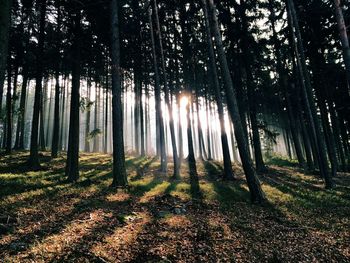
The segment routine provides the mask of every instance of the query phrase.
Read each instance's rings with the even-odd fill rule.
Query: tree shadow
[[[219,177],[223,174],[223,167],[212,161],[207,161],[203,163],[209,180],[212,185],[217,196],[218,201],[225,207],[229,207],[233,205],[233,202],[246,202],[249,200],[250,194],[243,186],[245,183],[245,181],[241,179],[238,179],[232,182],[230,181],[218,181]]]

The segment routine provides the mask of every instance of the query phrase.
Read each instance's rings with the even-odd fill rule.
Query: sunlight
[[[186,109],[186,105],[187,106],[189,102],[189,98],[187,96],[183,95],[180,100],[180,105],[181,109]]]

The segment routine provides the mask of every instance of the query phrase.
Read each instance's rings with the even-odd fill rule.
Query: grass
[[[170,179],[172,166],[167,176],[159,172],[159,162],[154,158],[143,158],[127,157],[126,164],[129,180],[129,190],[114,190],[109,187],[112,181],[110,155],[80,153],[80,178],[77,184],[66,184],[64,176],[64,155],[51,161],[46,153],[42,154],[43,170],[35,172],[29,171],[25,164],[28,152],[19,152],[9,156],[1,156],[0,173],[0,256],[4,262],[177,262],[272,262],[325,261],[350,262],[349,236],[350,192],[350,175],[342,173],[336,179],[337,187],[332,190],[324,190],[322,181],[314,176],[303,174],[293,165],[284,165],[292,161],[274,161],[267,174],[261,177],[262,186],[269,200],[268,204],[261,206],[251,204],[243,172],[239,166],[233,167],[237,180],[232,182],[222,181],[222,164],[213,161],[198,163],[198,182],[191,182],[186,165],[182,166],[180,180]],[[193,190],[199,188],[199,196]]]

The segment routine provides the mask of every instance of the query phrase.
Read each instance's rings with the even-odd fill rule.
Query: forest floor
[[[159,163],[153,158],[127,158],[127,167],[129,178],[129,191],[111,189],[111,156],[99,154],[81,154],[80,163],[81,178],[77,184],[66,184],[64,176],[64,161],[63,157],[51,161],[47,152],[42,154],[43,169],[37,172],[29,171],[26,166],[27,152],[20,152],[8,157],[0,156],[0,262],[301,262],[350,262],[350,174],[340,173],[336,179],[337,186],[332,190],[324,190],[322,180],[312,175],[303,175],[292,163],[285,161],[282,166],[269,165],[269,172],[261,177],[263,188],[270,203],[261,206],[252,204],[240,166],[233,166],[238,180],[228,183],[219,179],[223,169],[218,162],[198,162],[199,180],[197,187],[190,184],[187,168],[183,164],[181,180],[170,180],[168,176],[158,173]],[[199,186],[201,194],[192,191]]]

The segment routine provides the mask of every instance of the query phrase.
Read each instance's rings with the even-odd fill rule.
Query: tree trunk
[[[293,36],[293,44],[299,68],[299,73],[301,77],[302,95],[305,104],[306,112],[311,128],[319,160],[319,166],[321,174],[325,181],[326,188],[333,188],[333,183],[329,170],[327,157],[326,150],[326,145],[325,141],[317,114],[316,106],[314,101],[309,73],[306,67],[306,61],[299,26],[293,0],[287,0],[288,18],[291,29]],[[295,28],[295,34],[293,33]],[[297,38],[297,44],[295,38]]]
[[[177,149],[175,130],[173,114],[173,110],[172,106],[170,102],[167,73],[166,70],[166,66],[163,47],[163,42],[160,25],[158,13],[158,7],[157,2],[158,1],[154,0],[154,6],[157,30],[156,31],[156,35],[158,35],[159,44],[161,57],[161,61],[163,73],[164,90],[165,94],[165,100],[167,108],[168,108],[169,122],[170,131],[172,147],[173,155],[174,171],[173,176],[174,178],[178,178],[180,174],[179,173],[179,165]]]
[[[72,49],[72,81],[71,98],[70,115],[69,130],[68,147],[66,167],[65,174],[67,177],[69,182],[76,182],[79,177],[79,145],[80,123],[80,89],[81,59],[80,51],[81,47],[81,14],[79,9],[75,12],[74,21],[74,29],[73,27],[74,37]]]
[[[86,117],[85,136],[85,147],[84,151],[86,152],[90,152],[90,140],[89,136],[90,130],[91,112],[92,105],[91,98],[91,75],[90,77],[91,72],[89,68],[88,72],[89,70],[87,81],[87,103],[88,105],[86,111],[87,109]]]
[[[350,50],[349,41],[347,33],[347,27],[346,27],[344,19],[342,10],[340,4],[340,0],[334,0],[335,13],[338,26],[338,29],[340,34],[340,38],[342,46],[343,52],[343,56],[348,82],[349,87],[350,85]]]
[[[107,65],[106,72],[106,86],[105,97],[106,95],[105,104],[105,119],[104,136],[104,153],[107,153],[108,151],[108,117],[109,99],[109,76],[108,67]]]
[[[224,81],[227,101],[228,107],[230,114],[235,126],[235,134],[241,158],[243,167],[246,177],[251,196],[253,202],[261,203],[266,199],[261,187],[258,177],[254,169],[249,153],[247,141],[244,133],[238,107],[237,99],[229,69],[225,52],[223,47],[221,34],[220,32],[216,14],[216,9],[213,0],[208,0],[209,4],[210,12],[210,22],[213,29],[213,33],[215,41]]]
[[[22,72],[23,76],[23,80],[22,85],[20,102],[18,119],[17,124],[16,140],[15,144],[15,148],[21,150],[25,149],[24,148],[24,136],[25,118],[26,100],[27,94],[28,74],[28,70],[26,65],[24,65],[23,68]]]
[[[125,166],[125,157],[124,148],[123,129],[119,128],[123,126],[123,114],[121,98],[121,80],[120,73],[121,75],[120,60],[120,47],[119,24],[119,0],[111,0],[111,28],[112,32],[111,47],[111,59],[112,63],[111,67],[112,77],[112,107],[113,145],[113,179],[112,186],[117,187],[123,187],[127,186],[127,176]]]
[[[8,57],[8,49],[9,35],[9,31],[11,23],[11,12],[12,0],[0,0],[0,116],[1,114],[2,108],[3,90],[5,77],[6,65]]]
[[[157,132],[158,132],[157,136],[160,154],[161,160],[161,171],[165,173],[166,173],[167,169],[166,144],[165,146],[165,135],[164,126],[163,115],[161,107],[161,95],[159,75],[158,66],[158,61],[156,53],[156,46],[154,36],[154,34],[152,16],[152,10],[153,9],[149,8],[149,19],[151,35],[152,44],[153,60],[155,75],[155,93],[156,115],[156,119],[158,124],[157,127]]]
[[[6,153],[10,154],[12,150],[12,118],[13,108],[12,104],[13,102],[13,98],[11,92],[11,80],[12,74],[10,58],[8,62],[7,85],[6,105]]]
[[[294,144],[299,165],[304,169],[306,169],[306,165],[305,160],[302,153],[302,149],[299,137],[298,130],[292,107],[291,98],[290,100],[291,95],[288,91],[288,87],[292,88],[292,86],[288,86],[288,82],[287,75],[284,68],[282,64],[282,57],[280,51],[281,46],[279,40],[278,42],[277,33],[275,27],[276,21],[275,14],[273,8],[273,1],[271,0],[269,2],[271,25],[273,34],[272,38],[273,40],[276,57],[276,62],[277,70],[279,77],[279,84],[285,95],[286,101],[286,106],[289,119],[289,124],[291,128],[291,131]],[[290,90],[295,90],[294,88]]]
[[[228,143],[227,134],[225,129],[224,112],[222,99],[221,95],[217,69],[216,67],[215,58],[214,48],[212,40],[212,35],[209,24],[208,13],[207,9],[206,0],[202,0],[204,9],[204,14],[206,31],[207,37],[209,56],[209,63],[208,67],[210,70],[210,74],[212,77],[212,81],[216,100],[217,104],[219,117],[221,136],[222,149],[223,153],[224,167],[224,173],[223,178],[226,180],[233,180],[234,177]]]
[[[65,134],[65,130],[66,132],[65,125],[65,115],[66,93],[66,78],[65,76],[63,83],[63,85],[62,90],[63,88],[62,97],[61,115],[61,126],[59,134],[60,134],[59,145],[59,150],[63,150],[65,147],[64,148]]]
[[[32,123],[32,127],[30,147],[30,153],[29,162],[30,166],[34,169],[38,169],[40,167],[38,151],[38,142],[39,120],[42,91],[43,66],[42,60],[44,47],[45,29],[46,3],[46,0],[40,0],[40,25],[39,32],[38,45],[36,57],[36,85],[35,90],[34,105]]]
[[[61,62],[60,51],[60,43],[61,17],[60,2],[58,2],[57,5],[57,19],[56,38],[57,36],[56,43],[56,57],[57,57],[55,73],[55,96],[54,109],[53,132],[52,140],[51,153],[51,157],[53,158],[57,158],[58,154],[59,146],[59,139],[60,133],[59,135],[60,127],[60,87],[59,78]]]

